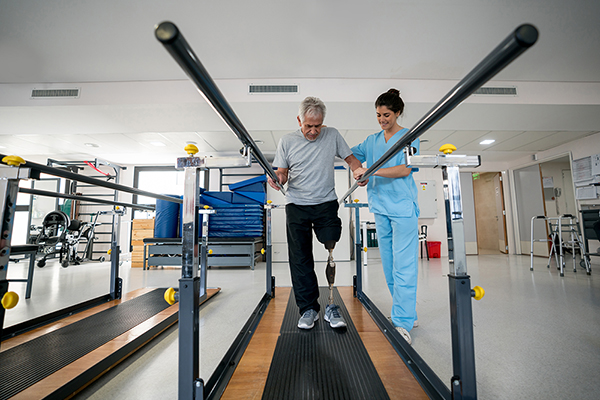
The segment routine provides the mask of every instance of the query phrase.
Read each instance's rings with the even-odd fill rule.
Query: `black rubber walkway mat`
[[[8,399],[48,376],[154,316],[170,306],[163,299],[164,290],[157,289],[112,307],[108,309],[10,349],[0,353],[0,400]]]
[[[329,294],[328,288],[324,287],[320,289],[320,301],[321,306],[320,317],[312,330],[302,330],[297,327],[299,315],[292,290],[287,307],[263,394],[262,400],[297,399],[331,400],[338,399],[363,399],[367,400],[390,399],[351,319],[338,291],[334,288],[334,303],[340,306],[340,310],[348,326],[342,329],[332,329],[323,317]]]

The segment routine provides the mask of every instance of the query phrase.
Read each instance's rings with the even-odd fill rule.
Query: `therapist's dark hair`
[[[396,89],[392,88],[386,92],[380,95],[377,99],[375,103],[375,107],[385,106],[386,107],[395,113],[399,111],[401,116],[404,109],[404,103],[400,96],[400,92]]]

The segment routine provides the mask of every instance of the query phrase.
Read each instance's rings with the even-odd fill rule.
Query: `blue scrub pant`
[[[402,327],[409,331],[413,328],[413,323],[417,319],[416,308],[416,300],[418,265],[417,259],[418,245],[418,218],[414,213],[412,217],[392,217],[380,214],[375,215],[377,237],[385,278],[392,297],[391,319],[394,325]]]

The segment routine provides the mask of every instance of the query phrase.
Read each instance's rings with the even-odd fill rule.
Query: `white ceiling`
[[[278,138],[296,128],[297,104],[308,94],[322,98],[328,106],[327,125],[337,127],[353,146],[378,129],[373,107],[376,96],[390,87],[400,88],[407,105],[401,125],[410,127],[518,25],[532,22],[540,31],[539,41],[486,86],[516,86],[518,96],[472,96],[425,134],[421,150],[433,152],[448,141],[467,154],[481,154],[483,161],[507,161],[548,149],[600,131],[600,27],[600,1],[534,0],[457,0],[312,0],[304,1],[270,0],[170,1],[142,0],[0,0],[0,153],[18,154],[28,159],[79,159],[102,158],[119,164],[142,164],[173,163],[187,141],[195,141],[203,154],[234,153],[241,146],[154,37],[154,25],[166,20],[174,21],[251,134],[267,157],[274,152]],[[299,84],[299,95],[248,95],[248,84]],[[32,88],[81,88],[79,99],[31,100]],[[497,141],[485,147],[478,143],[489,137]],[[165,146],[157,147],[150,142],[162,142]]]

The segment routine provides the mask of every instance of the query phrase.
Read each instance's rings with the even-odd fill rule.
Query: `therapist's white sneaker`
[[[400,327],[395,327],[396,330],[408,343],[410,345],[412,344],[412,340],[410,335],[408,331],[404,328]]]

